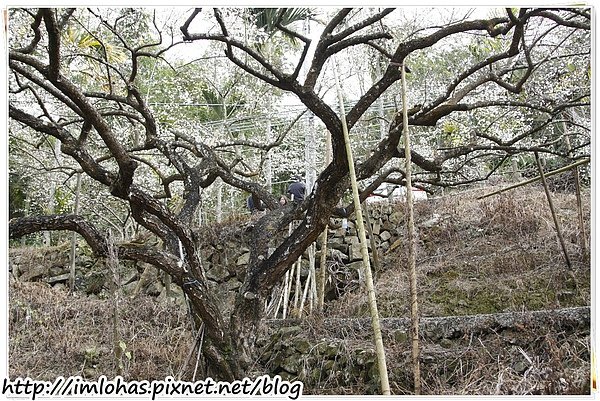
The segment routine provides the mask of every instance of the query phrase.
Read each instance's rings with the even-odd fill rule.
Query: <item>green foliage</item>
[[[64,214],[72,212],[73,207],[72,206],[72,201],[73,195],[69,189],[63,187],[59,187],[55,189],[54,198],[54,214]]]
[[[107,61],[111,63],[123,63],[126,59],[127,56],[124,48],[115,44],[108,42],[101,42],[94,36],[81,28],[70,26],[63,34],[63,40],[81,50],[100,57],[106,57]]]
[[[127,366],[131,363],[132,359],[132,352],[127,350],[127,346],[125,342],[121,340],[120,340],[118,346],[119,344],[120,355],[125,356],[126,360]],[[119,358],[118,362],[119,370],[122,370],[121,371],[126,368],[126,364],[124,363],[122,358]]]
[[[9,219],[25,216],[27,207],[27,194],[29,190],[29,180],[25,177],[14,172],[9,172]]]
[[[121,340],[120,342],[119,340],[119,348],[120,348],[123,355],[125,355],[128,360],[132,360],[132,356],[131,351],[127,351],[127,346],[125,342]]]
[[[243,85],[239,84],[238,74],[225,74],[225,78],[220,82],[222,75],[215,77],[219,72],[217,68],[213,71],[202,68],[196,64],[190,64],[175,68],[158,60],[150,59],[145,59],[140,62],[144,65],[139,78],[138,84],[140,91],[147,94],[149,101],[157,115],[158,121],[167,126],[173,126],[182,121],[201,122],[219,121],[233,117],[244,108],[247,102]]]
[[[123,45],[121,39],[126,39],[130,45],[143,41],[147,41],[149,36],[147,18],[142,17],[143,11],[130,11],[134,9],[106,9],[101,11],[106,22],[114,13],[118,19],[117,26],[122,27],[126,25],[128,29],[123,29],[118,36],[105,25],[94,18],[90,18],[90,14],[80,10],[75,12],[78,23],[72,18],[67,26],[61,33],[62,46],[64,50],[71,79],[84,86],[88,90],[99,90],[125,93],[125,87],[111,68],[118,70],[127,68],[129,53]],[[132,13],[139,14],[133,18]]]
[[[520,155],[517,159],[517,165],[520,170],[524,171],[523,175],[530,178],[539,176],[539,172],[536,160],[534,155],[530,153],[525,153]],[[540,156],[542,159],[542,165],[545,173],[567,166],[571,162],[555,156],[547,155],[545,156]]]
[[[512,158],[508,157],[509,158],[501,158],[499,157],[494,159],[490,159],[485,162],[486,170],[489,171],[496,169],[496,171],[501,172],[512,172],[513,169]]]
[[[309,8],[251,8],[247,10],[255,18],[254,23],[257,28],[263,29],[272,37],[277,31],[276,23],[279,21],[282,26],[287,26],[295,22],[302,21],[313,16],[313,11]],[[295,38],[294,37],[284,34],[285,37],[295,42]]]
[[[87,365],[95,366],[97,364],[100,357],[100,352],[96,346],[90,346],[92,347],[85,348],[83,353],[84,361]]]
[[[233,92],[228,99],[216,91],[208,88],[205,88],[201,90],[204,100],[206,103],[206,107],[203,114],[200,119],[206,121],[224,120],[232,117],[244,107],[245,101],[242,94],[234,91]]]
[[[308,8],[249,8],[248,11],[250,17],[249,20],[259,32],[255,36],[255,47],[274,64],[280,66],[284,61],[286,57],[298,47],[301,43],[297,38],[292,35],[277,28],[277,23],[294,30],[290,25],[307,19],[313,17],[313,11]],[[283,41],[276,39],[283,38]]]
[[[499,53],[503,51],[504,41],[499,37],[489,38],[491,37],[476,37],[468,46],[469,51],[473,57],[477,60],[482,60],[488,57],[493,54]]]
[[[442,127],[442,131],[440,134],[440,138],[442,147],[448,147],[455,146],[461,143],[462,139],[459,127],[457,123],[449,120],[445,120]]]

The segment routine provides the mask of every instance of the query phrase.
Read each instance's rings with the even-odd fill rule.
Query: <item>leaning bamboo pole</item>
[[[276,319],[279,313],[285,294],[285,281],[283,281],[280,285],[277,297],[276,296],[277,302],[273,310],[272,319]]]
[[[286,320],[287,316],[288,308],[294,274],[294,269],[296,265],[296,261],[292,266],[291,270],[288,270],[285,274],[283,282],[283,305],[282,318]],[[290,222],[288,226],[288,236],[291,235],[292,229],[292,222]]]
[[[381,390],[383,395],[391,395],[390,390],[385,353],[383,343],[375,293],[368,251],[366,235],[358,189],[357,181],[349,135],[345,114],[345,110],[341,87],[337,70],[337,64],[334,59],[334,72],[340,110],[340,115],[350,175],[357,227],[360,240],[368,302],[370,310],[375,346],[376,350]]]
[[[305,304],[313,278],[312,273],[311,275],[310,271],[305,282],[305,283],[300,303],[297,312],[297,318],[301,318],[303,313]]]
[[[411,337],[412,347],[411,352],[413,368],[414,386],[414,391],[417,396],[421,393],[421,388],[420,365],[419,359],[420,353],[419,330],[418,295],[417,286],[416,261],[415,251],[416,249],[416,240],[414,220],[412,183],[410,141],[407,106],[406,72],[404,61],[401,67],[402,99],[403,131],[405,162],[406,196],[408,243],[408,256],[409,272],[411,307]],[[401,152],[401,147],[399,142],[397,151]]]
[[[285,274],[283,282],[283,303],[282,318],[285,319],[287,318],[287,314],[289,299],[289,284],[291,280],[290,279],[290,273],[288,270]]]
[[[479,200],[513,189],[535,182],[541,179],[539,175],[538,177],[533,178],[501,189],[481,196],[477,198]],[[571,169],[576,168],[581,165],[586,164],[590,162],[590,158],[585,158],[574,163],[564,167],[545,173],[546,178],[566,171]]]
[[[572,269],[572,265],[568,254],[562,233],[561,227],[553,205],[552,199],[550,193],[546,180],[546,177],[542,167],[538,153],[534,151],[535,158],[545,192],[549,206],[553,219],[557,233],[558,238],[564,255],[567,266],[570,269]]]
[[[295,269],[296,274],[295,278],[294,301],[294,305],[293,309],[295,317],[299,317],[298,312],[299,312],[300,296],[302,291],[301,278],[301,268],[302,258],[301,255],[295,263]]]
[[[309,267],[310,265],[309,271],[311,279],[311,283],[309,301],[309,314],[312,314],[313,309],[315,305],[317,296],[316,275],[316,256],[315,258],[316,250],[316,244],[314,243],[308,248],[309,263]]]

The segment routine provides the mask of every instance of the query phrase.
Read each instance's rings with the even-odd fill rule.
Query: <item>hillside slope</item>
[[[475,198],[484,190],[478,189],[416,203],[420,308],[422,317],[477,315],[545,310],[546,320],[534,324],[525,318],[505,327],[497,325],[468,327],[445,334],[433,325],[423,329],[422,373],[425,394],[589,394],[590,348],[589,316],[565,321],[563,309],[590,306],[590,270],[587,258],[581,251],[574,194],[553,193],[574,269],[570,271],[566,268],[543,191],[538,187],[517,190],[480,201]],[[52,287],[45,283],[10,280],[9,348],[9,370],[11,378],[24,376],[53,381],[58,376],[80,375],[95,380],[101,375],[113,376],[118,370],[112,351],[112,300],[103,292],[89,297],[81,292],[69,297],[63,286]],[[340,297],[328,303],[323,318],[312,317],[300,322],[271,323],[255,373],[276,374],[305,381],[305,394],[361,394],[377,392],[377,375],[368,325],[366,299],[358,283],[352,282]],[[121,346],[128,354],[121,359],[120,373],[129,380],[161,379],[168,375],[190,380],[193,374],[196,359],[189,356],[193,340],[185,309],[169,300],[140,294],[136,298],[125,297],[119,306]],[[377,273],[376,288],[380,313],[391,320],[408,317],[408,284],[402,233],[387,252],[381,254],[382,265]],[[408,394],[411,388],[408,338],[405,329],[384,323],[385,342],[393,394]],[[586,224],[589,228],[589,196],[585,197]],[[403,204],[393,206],[402,212]]]
[[[559,215],[561,227],[573,268],[567,269],[562,251],[556,235],[553,221],[543,189],[535,186],[515,190],[481,200],[475,199],[480,195],[494,191],[492,186],[416,203],[415,219],[418,233],[417,263],[421,316],[441,316],[533,310],[590,305],[590,277],[589,256],[582,254],[575,195],[553,192],[553,201]],[[408,316],[408,297],[398,294],[408,294],[408,273],[406,267],[406,249],[400,245],[384,254],[376,286],[379,310],[383,317]],[[330,316],[347,317],[367,316],[366,297],[362,292],[353,292],[331,304],[328,309]],[[585,238],[589,238],[589,196],[584,201],[584,213],[587,230]]]

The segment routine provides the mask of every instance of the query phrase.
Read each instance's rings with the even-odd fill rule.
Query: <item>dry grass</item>
[[[424,346],[423,380],[426,385],[424,391],[429,394],[495,395],[574,394],[590,394],[590,349],[589,334],[573,333],[548,333],[536,335],[536,333],[512,333],[508,334],[500,333],[495,336],[480,337],[470,336],[448,350],[427,342]],[[411,366],[405,366],[408,372]]]
[[[94,380],[103,374],[108,376],[115,375],[116,369],[112,348],[113,344],[111,318],[112,314],[111,301],[70,295],[65,291],[53,288],[41,283],[10,283],[9,359],[10,365],[9,373],[11,377],[25,376],[43,380],[53,380],[58,376],[80,375]],[[124,300],[120,308],[121,320],[119,331],[127,352],[131,352],[131,359],[125,357],[123,375],[126,379],[145,380],[161,379],[168,375],[178,375],[192,342],[187,325],[187,316],[172,304],[159,302],[149,297],[141,297],[133,300]]]
[[[541,325],[534,330],[517,326],[483,332],[465,332],[460,338],[436,340],[421,339],[421,371],[424,395],[525,395],[544,394],[549,395],[590,394],[590,330],[564,326],[560,332],[548,325]],[[310,352],[304,356],[306,377],[299,378],[305,380],[305,394],[379,394],[379,388],[374,347],[369,335],[358,330],[336,330],[336,338],[331,337],[330,329],[317,320],[306,320],[295,339],[284,340],[283,347],[308,341],[312,346]],[[393,395],[412,395],[413,381],[409,339],[405,337],[397,337],[389,330],[384,338],[389,379]],[[337,353],[334,359],[327,353],[327,348],[334,348]],[[320,348],[325,350],[325,357],[316,355]],[[315,375],[315,369],[321,373]]]
[[[544,192],[540,186],[526,189],[522,188],[482,200],[475,199],[483,192],[478,190],[416,204],[415,218],[418,229],[417,265],[420,294],[420,312],[422,316],[462,315],[544,309],[590,305],[590,279],[589,256],[582,254],[575,196],[567,193],[552,193],[574,269],[571,273],[566,268]],[[507,332],[489,336],[473,336],[441,344],[428,341],[422,343],[422,375],[425,394],[590,394],[590,345],[589,332],[554,332],[541,330],[534,332]],[[378,305],[381,317],[405,317],[409,316],[408,293],[408,273],[406,269],[406,250],[398,248],[395,253],[386,255],[383,269],[376,284]],[[396,343],[389,338],[385,343],[393,394],[410,394],[412,389],[409,343]],[[332,317],[368,317],[366,295],[361,290],[346,294],[328,306],[326,314]],[[588,194],[584,199],[584,213],[589,231],[590,204]],[[439,215],[438,224],[425,228],[422,224],[435,216]]]
[[[590,271],[586,256],[581,254],[574,195],[564,193],[553,194],[574,266],[573,274],[566,270],[542,188],[518,190],[480,201],[476,200],[479,190],[418,203],[416,209],[418,232],[418,261],[421,315],[429,316],[503,312],[590,305]],[[590,348],[588,331],[575,330],[562,332],[506,330],[498,333],[467,336],[449,341],[424,341],[422,361],[423,392],[429,394],[589,394]],[[50,381],[59,376],[80,375],[93,380],[102,374],[112,376],[116,371],[112,348],[111,301],[68,294],[62,290],[39,283],[10,282],[9,372],[11,377],[24,376]],[[191,378],[191,366],[185,366],[193,340],[185,311],[174,305],[148,297],[140,297],[121,303],[120,335],[132,358],[124,360],[124,376],[129,380],[161,379],[168,375]],[[383,266],[375,284],[381,317],[408,317],[408,285],[405,250],[401,247],[383,256]],[[373,350],[370,340],[349,337],[340,339],[340,356],[347,360],[347,370],[317,380],[305,393],[322,394],[365,394],[378,392],[373,368],[354,382],[346,375],[357,367],[351,359],[357,349]],[[412,385],[409,344],[404,340],[387,338],[385,342],[393,394],[410,394]],[[368,315],[364,292],[350,291],[337,300],[328,304],[325,317],[363,317]],[[315,319],[303,334],[315,346],[329,339],[327,326]],[[205,235],[216,240],[232,234],[224,224]],[[427,228],[424,223],[439,214],[438,223]],[[589,228],[589,194],[586,198],[585,209]]]
[[[573,306],[584,306],[590,304],[590,271],[586,255],[582,255],[579,240],[579,227],[575,210],[575,196],[571,194],[555,193],[552,198],[559,213],[568,251],[574,266],[573,272],[567,271],[543,189],[534,187],[528,190],[519,189],[482,200],[475,199],[483,192],[474,191],[418,203],[415,214],[418,231],[417,262],[421,314],[425,316],[458,315],[544,309]],[[406,249],[400,247],[384,256],[383,272],[379,272],[376,287],[379,309],[382,317],[408,316],[408,273],[406,269]],[[361,290],[345,295],[328,306],[327,316],[346,317],[363,317],[368,315],[366,296]],[[439,223],[429,227],[422,225],[433,217],[435,212]],[[589,227],[589,196],[585,209]]]

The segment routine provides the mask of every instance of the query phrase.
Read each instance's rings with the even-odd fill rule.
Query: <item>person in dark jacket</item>
[[[305,183],[301,182],[301,178],[297,176],[293,178],[294,182],[289,185],[287,192],[294,203],[299,203],[304,200],[306,188]]]
[[[265,210],[265,205],[259,198],[257,203],[256,204],[253,195],[250,195],[247,199],[247,207],[251,214],[255,214],[259,211],[261,211]]]

